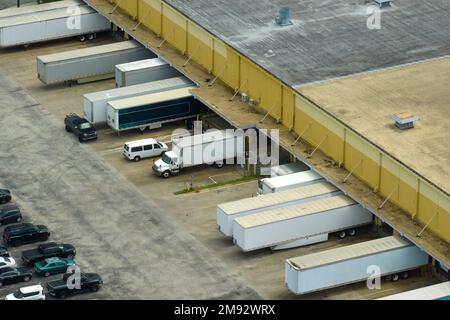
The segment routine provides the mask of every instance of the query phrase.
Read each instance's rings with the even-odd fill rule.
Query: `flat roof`
[[[347,78],[320,84],[307,86],[300,88],[300,92],[383,150],[428,180],[446,193],[450,194],[450,57],[401,67]],[[402,130],[396,128],[390,116],[399,112],[408,112],[419,118],[414,129]]]
[[[73,50],[54,53],[37,57],[37,59],[44,63],[48,63],[81,58],[101,54],[116,52],[124,50],[139,49],[147,49],[137,42],[133,40],[127,41],[122,41],[109,44],[96,46]]]
[[[343,195],[339,195],[328,198],[282,208],[270,210],[255,214],[241,217],[235,219],[235,222],[242,226],[245,229],[277,222],[317,213],[355,205],[357,205],[356,202],[347,196]]]
[[[412,290],[384,297],[377,299],[378,300],[435,300],[443,298],[450,296],[450,281],[445,282]]]
[[[257,197],[243,199],[235,201],[219,204],[218,206],[225,214],[230,215],[245,211],[258,209],[272,206],[297,200],[306,199],[312,197],[334,192],[339,190],[328,182],[319,183],[308,185],[298,188],[285,191],[261,195]]]
[[[38,12],[44,11],[48,11],[62,8],[66,8],[72,6],[76,6],[87,5],[83,1],[79,0],[62,0],[64,1],[59,1],[47,3],[30,5],[23,5],[19,7],[12,7],[0,10],[0,18],[6,18],[21,15],[26,15]]]
[[[377,239],[356,244],[332,249],[297,257],[286,260],[295,268],[301,270],[308,269],[329,264],[352,259],[360,257],[393,250],[414,245],[403,238],[393,236]]]
[[[395,0],[390,8],[381,9],[381,30],[371,30],[367,27],[369,3],[363,0],[352,1],[346,0],[261,0],[257,1],[235,0],[217,0],[212,3],[208,0],[163,0],[167,3],[234,48],[289,85],[294,86],[408,63],[443,56],[450,54],[450,0]],[[280,8],[286,6],[292,9],[292,25],[283,27],[277,26],[274,22]]]
[[[240,137],[243,141],[243,136],[235,135],[235,132],[232,130],[219,130],[214,128],[209,130],[202,134],[198,134],[194,135],[186,136],[179,138],[179,137],[172,139],[172,143],[180,148],[186,147],[193,146],[209,142],[226,140],[227,139],[234,138],[235,136]],[[239,146],[234,145],[237,149]]]
[[[196,87],[186,87],[188,88],[183,88],[145,95],[118,100],[108,102],[108,105],[112,107],[113,109],[118,110],[135,106],[140,106],[150,104],[178,99],[189,97],[192,97],[190,90]]]
[[[17,16],[6,18],[0,19],[0,28],[22,25],[39,22],[65,18],[73,16],[73,13],[65,8],[61,8],[59,9],[55,9],[50,11],[46,11],[38,12],[28,15],[22,16]],[[91,14],[98,14],[95,10],[85,5],[78,5],[80,15]]]
[[[130,62],[122,64],[116,65],[116,68],[121,71],[124,72],[138,70],[150,68],[162,66],[166,66],[170,65],[167,62],[160,58],[151,58],[153,59],[148,59]]]

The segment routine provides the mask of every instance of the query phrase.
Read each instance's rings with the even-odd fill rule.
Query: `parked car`
[[[0,244],[0,257],[9,257],[10,255],[8,250],[5,246],[1,246]]]
[[[7,204],[0,207],[0,225],[5,225],[13,223],[17,223],[21,222],[23,218],[20,209],[15,205],[11,204]]]
[[[66,131],[72,133],[77,136],[80,142],[84,142],[90,140],[94,140],[98,138],[97,133],[95,128],[90,122],[83,118],[73,113],[66,116],[64,120],[65,126]]]
[[[53,242],[41,244],[35,249],[27,250],[22,252],[22,260],[24,264],[32,264],[38,261],[44,260],[44,259],[53,257],[66,258],[73,259],[76,254],[76,250],[74,246],[70,244],[60,244]]]
[[[32,278],[32,271],[29,270],[25,268],[24,268],[5,267],[7,268],[4,268],[0,269],[0,287],[4,285],[9,284],[20,282],[27,282],[31,280]]]
[[[43,287],[40,285],[33,285],[35,286],[30,286],[21,288],[6,296],[5,300],[45,300],[45,295],[43,292]]]
[[[48,258],[39,262],[35,262],[35,270],[37,275],[47,277],[53,274],[66,273],[69,267],[75,265],[75,260],[55,257],[53,258]]]
[[[12,225],[5,228],[3,236],[3,240],[6,245],[10,245],[17,246],[27,243],[32,243],[40,241],[45,241],[49,239],[50,233],[47,227],[42,225],[35,225],[28,223],[22,223],[20,224]]]
[[[10,257],[0,257],[0,269],[2,269],[8,267],[16,267],[16,263],[14,259]]]
[[[63,299],[70,295],[74,295],[86,292],[95,292],[99,290],[103,284],[103,281],[99,275],[95,273],[80,273],[80,284],[79,288],[69,288],[69,283],[71,274],[65,274],[63,279],[49,282],[47,284],[47,290],[50,295],[57,298]]]
[[[10,191],[6,189],[0,189],[0,204],[4,204],[10,202],[12,200],[12,196]]]
[[[165,144],[154,139],[142,139],[144,140],[139,140],[125,143],[123,149],[123,154],[127,159],[135,161],[140,161],[141,159],[154,157],[161,156],[164,152],[168,151],[168,146]]]

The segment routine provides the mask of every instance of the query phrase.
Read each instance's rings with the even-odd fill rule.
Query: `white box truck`
[[[258,194],[265,194],[283,191],[291,189],[305,185],[312,184],[323,180],[323,177],[318,174],[312,170],[306,170],[308,171],[299,172],[272,178],[267,178],[261,179],[258,183]]]
[[[156,81],[176,77],[182,76],[182,74],[165,61],[160,58],[153,58],[116,65],[115,74],[116,86],[117,88],[129,86],[143,83]]]
[[[0,19],[0,47],[3,48],[29,44],[58,39],[80,36],[81,40],[86,39],[86,35],[90,38],[94,38],[96,33],[106,31],[111,29],[111,23],[104,17],[93,9],[88,6],[83,5],[76,7],[71,7],[71,11],[65,8],[48,11],[39,12],[29,15]],[[74,18],[73,11],[77,11],[77,19],[79,19],[79,28],[74,28],[67,22]]]
[[[245,149],[243,135],[235,135],[232,130],[215,130],[206,133],[175,139],[172,142],[172,150],[164,154],[162,158],[154,163],[153,170],[157,175],[166,178],[170,177],[170,175],[179,173],[183,169],[204,164],[215,165],[222,168],[229,160],[235,160],[235,158],[243,158],[245,154],[244,149]]]
[[[421,288],[400,293],[384,297],[377,299],[378,300],[450,300],[450,281],[441,283]]]
[[[234,219],[233,232],[234,243],[244,251],[249,251],[266,248],[277,250],[303,246],[328,240],[329,234],[336,233],[342,238],[348,234],[352,236],[356,233],[356,228],[372,223],[373,215],[367,210],[350,198],[344,195],[339,195],[331,197],[308,202],[297,205],[262,212]]]
[[[29,5],[17,7],[12,7],[0,10],[0,19],[9,18],[19,16],[24,16],[29,15],[40,12],[56,10],[57,9],[67,8],[73,6],[80,6],[87,5],[83,1],[79,0],[62,0],[64,1],[59,1],[41,4]]]
[[[132,61],[146,58],[155,57],[155,54],[132,39],[131,41],[123,41],[115,43],[56,53],[37,57],[37,67],[38,77],[44,84],[48,84],[67,81],[77,81],[89,79],[96,80],[114,78],[114,72],[116,64],[126,61]]]
[[[428,255],[412,243],[400,237],[391,236],[383,238],[329,250],[288,259],[285,263],[285,282],[289,290],[295,294],[299,295],[367,280],[375,271],[379,271],[381,276],[393,275],[393,279],[398,279],[400,273],[406,276],[408,271],[415,269],[428,264]]]
[[[343,193],[328,182],[320,182],[312,185],[308,185],[298,188],[280,192],[261,195],[255,198],[248,198],[230,202],[219,204],[216,212],[218,228],[224,235],[229,237],[233,236],[233,225],[236,218],[270,210],[292,206],[315,200],[331,197]]]
[[[177,77],[164,80],[140,84],[127,87],[112,89],[98,92],[90,93],[83,95],[83,101],[84,117],[93,124],[106,123],[107,117],[107,106],[108,102],[146,95],[156,93],[190,87],[194,85],[192,81],[185,77]]]

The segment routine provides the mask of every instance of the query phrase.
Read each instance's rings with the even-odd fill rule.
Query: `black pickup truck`
[[[93,125],[83,118],[77,115],[72,113],[67,115],[64,120],[65,128],[67,132],[70,132],[77,136],[80,142],[84,142],[89,140],[93,140],[97,139],[97,134],[96,130]]]
[[[17,246],[28,243],[32,243],[42,241],[47,241],[50,235],[50,233],[47,227],[42,225],[35,225],[28,223],[22,223],[20,224],[10,225],[4,229],[3,240],[6,245],[10,245]]]
[[[77,282],[73,275],[68,273],[64,275],[62,280],[59,280],[48,282],[46,286],[49,294],[54,297],[58,298],[63,299],[70,295],[80,294],[86,292],[94,292],[98,291],[103,284],[103,280],[98,274],[94,273],[82,273],[78,276],[80,277]]]
[[[10,202],[12,199],[11,192],[9,190],[5,189],[0,189],[0,204],[4,204]]]
[[[35,249],[27,250],[22,252],[22,260],[25,265],[29,265],[47,258],[53,257],[66,258],[73,259],[76,254],[76,250],[74,246],[70,244],[58,244],[54,242],[47,243],[41,244]]]

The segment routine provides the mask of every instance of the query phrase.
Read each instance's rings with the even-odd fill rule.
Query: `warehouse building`
[[[85,0],[122,30],[169,61],[201,86],[192,93],[234,126],[242,128],[280,129],[280,145],[308,164],[375,214],[378,218],[422,248],[444,267],[450,267],[450,214],[449,179],[450,161],[448,131],[450,124],[449,91],[450,77],[448,73],[450,49],[450,2],[442,0],[394,0],[391,6],[378,11],[366,0],[245,1],[239,0],[190,0]],[[379,17],[379,29],[368,22]],[[241,94],[250,99],[239,100]]]

